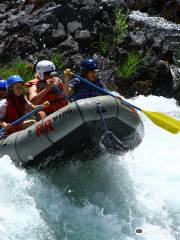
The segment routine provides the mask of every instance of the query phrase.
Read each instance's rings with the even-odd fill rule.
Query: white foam
[[[53,239],[53,235],[44,221],[41,216],[37,208],[33,198],[28,194],[28,190],[30,186],[30,183],[27,179],[27,175],[25,171],[17,169],[12,163],[12,162],[8,156],[4,156],[4,157],[0,159],[0,188],[1,192],[0,203],[0,239],[5,240],[23,240],[25,239],[30,240],[49,239]]]
[[[158,127],[142,114],[145,126],[145,137],[142,143],[133,153],[134,157],[132,166],[130,163],[130,171],[136,187],[136,197],[141,207],[142,211],[146,212],[146,219],[144,224],[151,223],[152,233],[146,234],[146,239],[169,239],[174,240],[178,230],[179,226],[175,226],[173,231],[173,227],[175,218],[180,222],[180,154],[180,134],[174,135],[169,133]],[[167,99],[160,97],[151,96],[147,97],[139,96],[133,103],[147,110],[164,112],[180,119],[180,109],[176,104],[175,99]],[[152,238],[153,231],[155,232],[156,238]]]
[[[168,21],[165,19],[161,17],[158,17],[152,16],[146,13],[143,13],[139,11],[132,11],[130,15],[129,16],[130,19],[132,19],[143,22],[147,25],[154,28],[163,30],[174,31],[180,31],[180,24],[176,24],[172,22]]]
[[[11,160],[6,156],[0,159],[0,187],[1,191],[0,206],[0,232],[2,240],[20,240],[25,239],[29,240],[64,239],[77,240],[75,239],[132,240],[136,239],[153,240],[175,240],[178,235],[179,238],[180,210],[180,161],[179,157],[180,147],[180,134],[176,135],[172,135],[153,124],[147,117],[141,114],[145,127],[145,136],[141,145],[131,153],[119,159],[109,155],[103,156],[91,162],[80,162],[73,165],[68,165],[62,169],[43,174],[35,172],[27,175],[26,171],[18,169],[14,166]],[[146,97],[141,96],[130,101],[139,107],[149,110],[160,111],[170,114],[180,119],[180,108],[176,105],[175,100],[152,96]],[[140,226],[143,230],[143,234],[139,235],[135,235],[135,229]]]

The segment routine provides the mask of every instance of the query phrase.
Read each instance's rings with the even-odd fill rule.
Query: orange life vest
[[[45,101],[49,101],[50,102],[50,106],[46,107],[43,111],[48,115],[67,105],[68,103],[64,98],[63,96],[58,93],[57,93],[52,90],[53,91],[49,91],[44,97],[39,104],[41,104],[45,102]],[[43,90],[43,87],[41,87],[41,80],[37,79],[32,80],[27,82],[26,85],[28,88],[34,85],[37,87],[37,92],[39,92]],[[61,91],[63,91],[63,84],[61,83],[60,82],[58,86]]]

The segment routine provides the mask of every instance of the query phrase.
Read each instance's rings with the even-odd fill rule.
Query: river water
[[[0,240],[114,240],[180,240],[180,134],[173,135],[159,128],[142,114],[141,115],[145,128],[145,136],[141,145],[132,152],[128,153],[122,157],[105,154],[92,161],[71,163],[62,168],[47,170],[46,172],[28,171],[16,168],[10,158],[7,155],[0,159]],[[180,119],[180,107],[177,106],[174,99],[167,99],[162,97],[150,96],[148,97],[140,96],[135,99],[131,100],[132,103],[144,109],[164,112]],[[174,24],[167,22],[161,18],[153,18],[139,12],[132,12],[131,18],[140,20],[157,29],[161,26],[164,30],[179,34],[180,27]],[[135,233],[137,228],[143,231],[139,234]],[[178,63],[179,53],[176,53],[176,63]],[[177,73],[179,69],[179,65],[175,64]],[[179,45],[179,40],[175,45],[176,50]]]
[[[25,170],[16,168],[9,157],[5,156],[0,159],[0,187],[1,191],[0,204],[0,239],[5,240],[51,240],[80,240],[78,239],[87,240],[122,240],[142,239],[153,240],[175,240],[180,239],[180,159],[179,155],[180,149],[180,135],[173,135],[163,130],[155,125],[143,115],[141,115],[145,126],[145,136],[141,145],[132,152],[122,157],[114,156],[106,154],[92,161],[82,162],[77,162],[74,164],[68,164],[64,169],[57,169],[40,172],[35,171],[27,172]],[[174,99],[166,99],[162,97],[151,96],[147,97],[140,96],[131,101],[136,105],[147,109],[165,112],[177,118],[180,118],[180,108],[177,107]],[[141,228],[144,233],[137,235],[135,232],[136,228]]]

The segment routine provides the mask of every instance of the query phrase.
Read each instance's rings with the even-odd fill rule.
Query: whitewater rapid
[[[64,169],[57,169],[39,173],[35,171],[27,172],[14,166],[10,158],[7,155],[0,159],[0,188],[1,192],[0,203],[0,240],[81,240],[132,240],[136,239],[141,240],[180,240],[180,134],[173,135],[159,128],[149,120],[142,114],[141,114],[145,127],[145,136],[141,145],[132,152],[122,157],[115,157],[108,154],[102,156],[94,160],[81,163],[69,164]],[[180,107],[177,106],[175,100],[152,96],[146,97],[140,96],[130,102],[138,106],[148,110],[162,111],[180,119]],[[144,233],[139,235],[135,233],[135,228],[141,228]]]

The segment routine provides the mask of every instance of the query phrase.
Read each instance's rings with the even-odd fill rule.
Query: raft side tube
[[[47,117],[43,120],[39,122],[27,129],[21,132],[21,134],[16,140],[16,150],[21,159],[21,161],[25,162],[31,160],[40,153],[49,148],[55,143],[74,130],[84,123],[78,110],[75,103],[67,106],[61,109]]]

